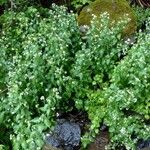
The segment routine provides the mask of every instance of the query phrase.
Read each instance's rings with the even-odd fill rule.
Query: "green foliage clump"
[[[87,42],[83,44],[80,38],[80,34],[78,28],[75,15],[69,14],[62,8],[53,8],[54,10],[41,9],[40,11],[30,6],[25,12],[16,13],[14,12],[8,12],[1,16],[2,28],[0,42],[1,56],[1,76],[3,76],[0,84],[5,86],[4,94],[1,93],[0,98],[1,107],[0,108],[1,112],[0,116],[1,122],[5,124],[7,128],[13,129],[13,133],[10,137],[13,142],[13,146],[14,150],[23,149],[39,149],[43,143],[42,137],[43,131],[48,128],[52,127],[54,122],[54,118],[57,111],[61,109],[64,111],[70,110],[70,103],[75,102],[77,108],[84,108],[84,103],[88,100],[87,94],[98,87],[105,87],[114,67],[119,59],[119,53],[123,48],[121,45],[120,37],[121,37],[120,33],[124,23],[120,23],[117,28],[108,28],[108,15],[100,16],[105,19],[102,21],[103,29],[100,33],[96,31],[101,29],[93,27],[87,34]]]
[[[148,132],[149,128],[145,123],[149,118],[149,77],[149,52],[150,46],[149,44],[150,34],[140,34],[138,42],[129,50],[129,46],[121,38],[122,31],[125,29],[128,20],[116,22],[115,27],[110,27],[109,16],[112,16],[108,13],[104,13],[98,17],[94,17],[87,33],[86,33],[83,42],[81,39],[75,15],[72,13],[68,13],[64,7],[59,7],[53,6],[51,10],[41,8],[37,9],[33,7],[29,7],[26,11],[17,13],[18,12],[9,11],[2,15],[0,19],[2,29],[0,33],[0,113],[0,124],[4,124],[6,128],[12,131],[10,137],[14,150],[23,149],[28,150],[41,149],[43,142],[42,138],[47,128],[51,128],[54,124],[57,111],[67,111],[71,110],[75,102],[75,107],[87,111],[91,124],[90,131],[82,139],[84,148],[99,131],[100,123],[104,122],[109,128],[111,138],[112,148],[120,144],[124,144],[129,149],[135,149],[134,143],[140,138],[149,138]],[[126,54],[127,56],[120,62],[121,57],[124,57]],[[96,26],[100,22],[101,24],[100,28]],[[136,139],[132,139],[132,136],[136,136]]]
[[[0,5],[1,5],[7,2],[7,0],[0,0]]]
[[[0,6],[2,6],[4,10],[10,10],[8,9],[15,10],[19,10],[17,11],[21,10],[21,11],[26,8],[28,7],[26,6],[32,6],[36,4],[38,4],[39,1],[31,0],[0,0]]]
[[[127,49],[128,45],[122,45],[121,34],[122,31],[124,27],[127,22],[125,21],[118,23],[115,28],[111,27],[110,29],[109,26],[109,14],[105,13],[98,17],[94,17],[92,21],[93,22],[87,33],[85,37],[87,42],[82,44],[82,49],[76,53],[75,59],[75,63],[73,65],[71,72],[74,80],[74,84],[76,85],[74,90],[77,91],[76,94],[76,98],[75,100],[77,109],[78,108],[83,108],[87,98],[87,93],[92,90],[96,90],[98,88],[102,89],[109,84],[109,81],[111,77],[112,72],[115,66],[119,60],[121,51],[122,51],[124,54]],[[96,27],[100,19],[101,21],[101,28]]]
[[[6,150],[8,150],[4,148],[6,147],[4,145],[0,145],[0,150]]]
[[[135,15],[137,19],[137,25],[138,29],[141,29],[143,25],[144,25],[146,20],[147,20],[150,15],[150,8],[144,8],[136,6],[133,6],[133,10],[135,11]]]
[[[71,5],[77,9],[81,8],[83,6],[92,2],[94,0],[72,0],[71,4],[73,4]]]
[[[136,26],[137,28],[136,22],[136,18],[134,13],[132,9],[129,5],[127,1],[125,0],[113,0],[115,1],[107,0],[96,0],[89,5],[83,8],[78,17],[78,21],[79,25],[89,25],[91,24],[92,16],[93,14],[97,16],[105,12],[109,13],[110,17],[110,22],[111,26],[115,26],[116,23],[123,19],[125,15],[128,15],[128,18],[130,18],[130,20],[127,25],[123,32],[125,36],[130,35],[136,31]]]
[[[8,12],[1,17],[3,23],[0,41],[0,49],[1,59],[0,63],[2,68],[0,73],[3,77],[0,83],[2,85],[4,84],[7,90],[7,95],[4,96],[0,95],[0,116],[1,120],[8,128],[12,128],[13,134],[9,137],[13,142],[13,150],[24,149],[32,150],[35,149],[40,149],[43,143],[42,135],[44,130],[52,126],[54,122],[53,117],[55,116],[56,110],[62,108],[66,110],[70,108],[67,104],[71,96],[69,90],[68,83],[71,79],[69,71],[69,67],[73,60],[75,53],[79,48],[75,42],[80,40],[79,32],[76,24],[75,15],[67,13],[65,8],[53,7],[53,10],[42,9],[38,10],[30,6],[25,12],[16,13],[14,12]],[[3,71],[7,74],[4,76]]]
[[[109,146],[110,149],[115,149],[119,145],[124,145],[128,149],[136,150],[136,144],[139,139],[150,139],[150,128],[147,123],[150,118],[150,92],[149,94],[150,88],[150,80],[149,76],[150,72],[150,42],[149,44],[150,38],[150,33],[140,33],[137,43],[133,45],[133,47],[128,51],[128,55],[117,65],[113,71],[111,80],[111,84],[103,90],[97,90],[88,94],[89,100],[86,106],[87,111],[91,120],[90,135],[88,132],[82,140],[88,143],[88,142],[92,136],[94,136],[98,131],[99,127],[102,122],[109,127],[110,139],[111,142]],[[148,20],[147,32],[150,30],[149,22],[150,20]]]

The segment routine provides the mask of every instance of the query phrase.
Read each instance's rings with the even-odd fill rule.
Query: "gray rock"
[[[146,140],[141,140],[139,143],[138,141],[137,150],[150,150],[150,139]]]
[[[45,139],[47,144],[51,145],[55,147],[60,147],[61,143],[61,140],[59,138],[59,136],[58,138],[55,134],[51,135],[53,134],[47,134]]]
[[[73,150],[74,147],[79,146],[81,135],[81,130],[78,124],[71,122],[68,121],[63,119],[59,119],[61,120],[58,120],[57,125],[55,127],[53,132],[46,135],[45,142],[47,144],[52,146],[53,147],[60,148],[66,150]]]

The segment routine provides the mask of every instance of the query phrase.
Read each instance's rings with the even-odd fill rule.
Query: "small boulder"
[[[68,150],[74,150],[72,149],[78,146],[79,146],[81,135],[81,130],[78,124],[71,122],[68,121],[64,119],[59,119],[56,126],[55,127],[52,133],[47,134],[45,140],[45,142],[48,148],[48,145],[50,145],[50,147],[59,148],[59,149]],[[45,150],[47,150],[46,148]]]
[[[137,146],[137,150],[150,150],[150,139],[146,140],[142,140],[138,142]]]
[[[128,36],[132,34],[136,31],[137,27],[135,14],[134,13],[128,2],[125,0],[97,0],[86,6],[84,7],[79,14],[78,18],[77,18],[79,26],[88,25],[90,25],[92,18],[93,18],[92,15],[99,16],[103,13],[106,12],[109,14],[110,18],[110,22],[117,22],[121,20],[127,14],[130,20],[124,30],[123,33],[126,37],[126,35]]]

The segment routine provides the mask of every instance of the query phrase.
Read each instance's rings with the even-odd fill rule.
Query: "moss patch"
[[[127,25],[125,29],[123,34],[125,35],[129,35],[135,32],[137,27],[136,22],[136,18],[132,9],[129,5],[127,1],[125,0],[95,0],[97,1],[93,2],[89,5],[83,8],[79,15],[77,19],[78,19],[78,24],[81,25],[90,25],[90,22],[92,18],[92,14],[98,16],[103,13],[106,12],[108,12],[110,16],[110,20],[111,22],[113,21],[117,22],[121,20],[124,16],[126,14],[128,14],[128,17],[131,19]]]

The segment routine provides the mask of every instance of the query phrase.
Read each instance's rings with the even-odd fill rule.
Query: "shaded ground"
[[[107,145],[109,141],[109,136],[108,131],[102,131],[96,138],[94,143],[91,143],[88,149],[89,150],[105,150],[105,148]]]

